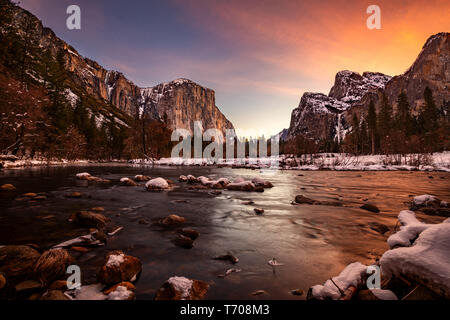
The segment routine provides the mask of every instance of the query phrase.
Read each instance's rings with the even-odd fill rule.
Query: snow
[[[131,181],[132,181],[132,180],[126,177],[122,178],[120,180],[121,183],[127,183]]]
[[[408,210],[404,210],[399,213],[398,219],[401,224],[400,231],[390,236],[387,241],[390,248],[393,248],[397,246],[410,246],[412,241],[414,241],[421,232],[428,228],[428,225],[421,222],[417,219],[414,212]]]
[[[425,284],[434,289],[445,297],[450,298],[450,218],[439,224],[425,224],[417,220],[413,212],[403,211],[399,214],[399,219],[404,225],[399,233],[403,235],[395,237],[404,241],[395,241],[398,245],[402,245],[403,247],[392,249],[384,253],[380,260],[382,274],[386,276],[401,275],[405,275]],[[410,241],[417,236],[413,243]],[[388,239],[393,242],[392,236]]]
[[[159,177],[151,180],[146,183],[146,188],[161,189],[165,189],[169,188],[169,185],[167,181],[163,178]]]
[[[85,286],[82,286],[74,290],[70,291],[66,291],[65,294],[69,295],[71,297],[75,300],[106,300],[108,296],[102,293],[103,285],[99,283],[96,284],[89,285]]]
[[[76,105],[79,99],[79,98],[76,94],[72,92],[70,88],[66,88],[63,93],[66,99],[70,104],[73,109]]]
[[[343,291],[352,286],[358,287],[358,284],[361,283],[362,279],[366,273],[368,267],[358,262],[353,263],[348,265],[340,274],[340,275],[332,278],[334,282],[334,284],[331,280],[327,280],[324,285],[317,285],[312,287],[312,295],[317,299],[323,300],[324,299],[331,299],[336,300],[340,298],[341,294],[339,290],[336,285]]]
[[[79,180],[80,179],[91,177],[91,175],[89,173],[85,172],[81,173],[76,174],[76,176]]]
[[[122,254],[116,255],[110,255],[106,264],[106,267],[117,267],[124,262],[125,256],[123,253]]]
[[[191,290],[193,283],[193,281],[189,279],[188,278],[175,276],[176,277],[171,277],[167,282],[171,285],[172,285],[174,289],[178,292],[180,292],[181,298],[181,300],[185,300],[185,299],[189,298]]]
[[[128,300],[133,294],[133,292],[129,290],[124,286],[118,286],[115,290],[110,293],[107,298],[109,300]]]

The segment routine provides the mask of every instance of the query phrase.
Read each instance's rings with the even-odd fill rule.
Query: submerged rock
[[[74,193],[66,194],[67,199],[68,198],[80,198],[82,197],[82,193],[78,192],[72,192]]]
[[[48,300],[57,301],[70,300],[70,298],[65,295],[62,291],[58,290],[51,290],[47,292],[39,299],[42,300]]]
[[[9,278],[14,277],[18,277],[27,276],[32,274],[34,266],[40,257],[40,253],[34,249],[28,246],[20,245],[9,245],[0,248],[0,272],[5,274]]]
[[[190,249],[192,248],[194,244],[194,240],[189,237],[179,234],[178,237],[171,241],[175,244],[175,245],[186,249]]]
[[[115,284],[126,281],[135,281],[138,275],[142,270],[142,263],[138,258],[126,255],[121,251],[113,251],[107,255],[106,259],[104,264],[100,270],[97,275],[98,280],[103,283],[109,285]]]
[[[237,179],[232,183],[228,184],[226,188],[229,190],[234,191],[252,191],[255,189],[255,185],[252,182],[248,181],[242,181],[238,179]],[[237,181],[239,182],[234,182]]]
[[[14,185],[10,184],[5,184],[1,186],[0,187],[0,191],[8,192],[11,191],[15,191],[16,189]]]
[[[220,260],[229,261],[234,264],[238,263],[239,261],[239,259],[231,253],[227,253],[227,254],[214,257],[213,259],[216,260]]]
[[[383,235],[384,234],[389,231],[389,227],[386,226],[386,225],[376,222],[369,222],[368,224],[371,229]]]
[[[297,195],[295,198],[295,202],[299,204],[315,204],[316,202],[315,200],[308,198],[302,195]]]
[[[293,289],[295,290],[291,290],[291,294],[294,295],[299,296],[303,295],[304,291],[300,289]]]
[[[156,295],[155,300],[199,300],[203,298],[207,293],[209,286],[206,282],[199,280],[193,280],[183,277],[179,277],[175,276],[168,279],[158,291]]]
[[[59,248],[55,248],[44,252],[38,260],[34,267],[34,272],[39,280],[44,284],[49,284],[54,281],[57,280],[66,275],[66,270],[68,266],[73,262],[72,258],[66,249]]]
[[[379,208],[374,205],[369,203],[364,203],[366,204],[363,204],[360,208],[371,212],[378,213],[380,212]]]

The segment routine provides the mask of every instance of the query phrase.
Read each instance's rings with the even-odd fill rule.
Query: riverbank
[[[153,166],[188,166],[186,167],[197,166],[228,167],[239,169],[263,169],[286,170],[313,171],[327,170],[336,171],[427,171],[450,172],[450,151],[440,152],[442,153],[424,154],[390,155],[363,155],[357,156],[339,153],[326,153],[300,156],[288,155],[282,155],[278,157],[234,159],[220,159],[216,164],[205,158],[199,159],[167,158],[155,159],[111,160],[88,160],[84,159],[76,160],[68,160],[64,159],[58,160],[36,159],[18,159],[14,160],[7,157],[3,161],[0,157],[0,168],[14,168],[46,166],[84,165],[115,164]]]

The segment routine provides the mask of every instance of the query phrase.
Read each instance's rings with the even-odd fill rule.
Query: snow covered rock
[[[399,215],[399,220],[402,225],[399,232],[389,237],[388,241],[389,247],[395,248],[384,253],[380,260],[382,273],[386,276],[391,276],[402,275],[415,280],[444,297],[450,299],[450,219],[445,220],[442,224],[426,224],[417,220],[413,211],[402,211]]]
[[[426,195],[423,195],[417,196],[413,198],[412,207],[413,208],[430,207],[439,207],[441,203],[441,200],[440,200],[434,196],[425,194]]]
[[[162,178],[156,178],[147,182],[145,186],[147,190],[153,191],[164,190],[169,188],[169,184],[168,181]]]
[[[103,283],[108,285],[115,284],[126,281],[135,281],[137,276],[142,270],[142,266],[141,262],[138,258],[126,255],[121,251],[113,251],[107,255],[106,259],[104,264],[100,270],[97,275],[98,280]]]
[[[91,176],[89,173],[85,172],[81,173],[76,174],[76,178],[80,180],[88,180],[89,176],[90,178]]]
[[[193,280],[183,277],[174,276],[168,279],[158,291],[155,300],[199,300],[203,298],[206,294],[208,290],[209,286],[206,282],[199,280]]]
[[[338,275],[340,276],[332,277],[333,281],[327,280],[323,285],[319,285],[313,286],[310,290],[310,295],[315,299],[324,300],[328,299],[337,300],[341,298],[344,294],[350,287],[357,288],[360,286],[367,273],[367,266],[364,265],[358,262],[350,264]]]

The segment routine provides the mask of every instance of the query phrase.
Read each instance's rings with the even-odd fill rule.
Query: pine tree
[[[371,153],[375,155],[375,139],[377,128],[377,115],[375,110],[375,106],[372,100],[369,105],[367,117],[368,131],[369,137],[370,135],[371,145]]]
[[[403,132],[408,139],[411,134],[412,134],[413,128],[413,123],[412,125],[413,120],[410,111],[410,106],[408,101],[407,96],[403,91],[398,97],[397,102],[398,103],[396,117],[397,128]]]
[[[434,151],[438,143],[437,139],[438,125],[438,117],[439,111],[435,104],[432,92],[430,88],[426,87],[424,91],[424,95],[425,105],[422,113],[422,117],[423,125],[426,147],[429,151]]]
[[[378,126],[380,135],[381,135],[383,139],[385,137],[390,134],[389,133],[392,127],[392,107],[388,100],[386,95],[384,93],[383,95],[382,102],[378,118],[379,122]]]
[[[353,113],[352,122],[352,135],[351,133],[352,141],[353,150],[354,154],[358,154],[359,152],[360,131],[359,125],[359,121],[357,116],[356,113]]]

